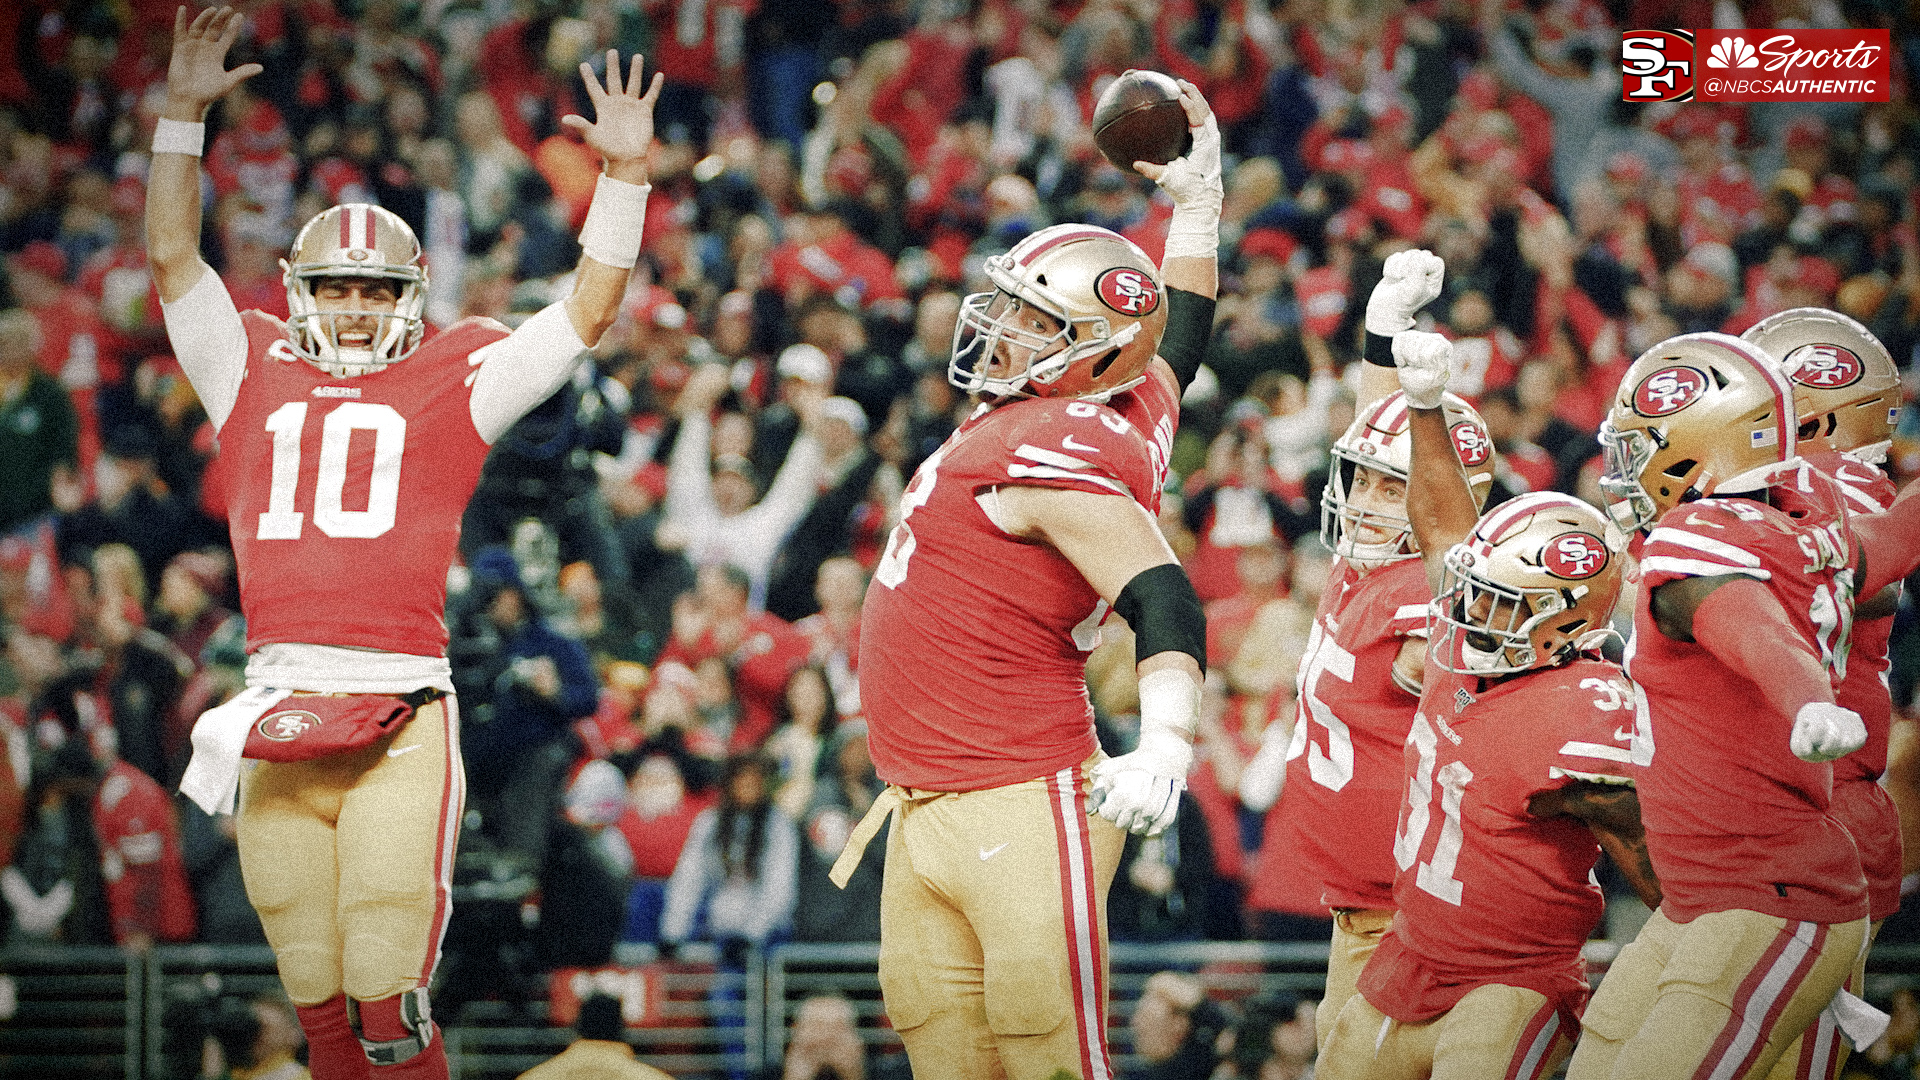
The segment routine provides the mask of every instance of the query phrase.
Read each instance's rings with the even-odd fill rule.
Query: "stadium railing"
[[[0,972],[11,981],[16,999],[12,1015],[0,1020],[0,1076],[55,1080],[136,1080],[165,1077],[167,1060],[198,1061],[177,1011],[225,994],[251,995],[278,987],[270,950],[256,946],[164,946],[142,955],[110,948],[17,945],[0,951]],[[650,1026],[630,1028],[627,1036],[644,1060],[678,1076],[720,1076],[781,1061],[800,1002],[818,993],[837,993],[852,1002],[863,1040],[885,1054],[901,1044],[887,1023],[879,992],[876,944],[787,944],[750,957],[745,971],[724,971],[712,946],[687,945],[672,964],[659,963],[648,946],[623,949],[611,968],[582,974],[581,990],[634,988],[651,978]],[[1113,945],[1109,986],[1111,1035],[1117,1063],[1125,1069],[1133,1056],[1127,1023],[1146,979],[1157,970],[1182,970],[1196,975],[1217,1000],[1236,1001],[1280,989],[1314,997],[1321,989],[1327,953],[1325,944],[1240,942]],[[511,1078],[565,1048],[573,1034],[549,1023],[547,1002],[513,1003],[471,1002],[443,1020],[454,1077],[469,1080]],[[1900,988],[1920,989],[1920,944],[1876,945],[1869,957],[1868,997],[1881,1001]],[[1590,966],[1602,971],[1618,947],[1598,942],[1588,948]]]

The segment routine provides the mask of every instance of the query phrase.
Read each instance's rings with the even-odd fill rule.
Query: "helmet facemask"
[[[1459,544],[1445,557],[1441,591],[1432,610],[1436,647],[1431,651],[1436,666],[1453,673],[1487,676],[1517,673],[1560,660],[1558,655],[1541,658],[1533,637],[1549,621],[1564,614],[1578,597],[1565,597],[1556,589],[1519,589],[1498,583],[1475,569],[1473,556]],[[1558,652],[1570,654],[1574,643],[1569,639]]]
[[[1100,316],[1075,317],[1039,296],[1025,296],[1005,289],[968,295],[962,300],[949,367],[949,381],[964,392],[1003,397],[1037,397],[1029,385],[1049,386],[1067,372],[1075,362],[1103,352],[1116,352],[1138,334],[1142,325],[1135,321],[1114,334],[1107,319]],[[1021,371],[1000,376],[987,374],[1003,345],[1029,352],[1029,359]],[[1022,317],[1036,311],[1047,315],[1059,329],[1046,334],[1018,324]],[[1143,376],[1085,398],[1102,402],[1145,381]]]
[[[1608,499],[1607,512],[1624,534],[1650,528],[1663,512],[1652,496],[1644,489],[1640,478],[1661,445],[1659,433],[1652,429],[1635,428],[1617,429],[1611,419],[1602,422],[1598,437],[1604,456],[1604,470],[1597,484]]]
[[[1343,446],[1333,448],[1334,463],[1321,504],[1321,537],[1326,546],[1343,559],[1362,569],[1372,569],[1419,555],[1410,521],[1405,512],[1403,491],[1400,514],[1360,507],[1353,502],[1354,482],[1361,468],[1372,470],[1378,477],[1395,479],[1405,485],[1408,477],[1378,461],[1359,457]],[[1361,540],[1362,528],[1387,533],[1386,539],[1371,541]]]
[[[424,337],[424,314],[428,277],[419,242],[405,222],[388,210],[365,204],[342,204],[316,215],[301,231],[288,258],[281,261],[289,300],[288,337],[293,353],[340,378],[378,371],[407,357]],[[396,296],[391,311],[323,310],[315,289],[327,279],[374,279],[392,282]],[[343,345],[341,324],[350,320],[372,320],[371,330],[358,327],[343,332],[370,334],[366,344]]]

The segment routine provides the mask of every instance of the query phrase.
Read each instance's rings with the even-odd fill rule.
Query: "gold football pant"
[[[295,1005],[317,1005],[343,992],[359,1001],[375,1001],[427,984],[437,959],[450,908],[451,869],[465,790],[459,754],[457,709],[451,696],[426,704],[398,731],[363,749],[295,763],[253,762],[243,777],[237,822],[239,852],[246,890],[274,950],[282,983]]]
[[[1332,911],[1333,927],[1324,997],[1315,1012],[1316,1045],[1326,1046],[1340,1012],[1348,1001],[1359,997],[1357,979],[1391,923],[1394,911],[1382,909],[1337,909]]]
[[[1823,1010],[1795,1042],[1782,1055],[1768,1076],[1768,1080],[1839,1080],[1850,1049],[1838,1029],[1831,1013]],[[1858,996],[1864,996],[1867,950],[1864,946],[1847,981],[1846,989]],[[1869,946],[1880,927],[1882,920],[1871,925],[1867,940]]]
[[[1574,1035],[1556,1007],[1537,991],[1505,985],[1484,985],[1469,992],[1445,1014],[1417,1025],[1392,1022],[1360,994],[1353,994],[1337,1017],[1328,1042],[1322,1047],[1314,1072],[1319,1080],[1535,1080],[1552,1075],[1571,1051]]]
[[[1105,911],[1109,886],[1118,866],[1126,834],[1106,820],[1086,813],[1086,766],[1096,759],[1035,780],[963,794],[904,790],[889,833],[882,899],[879,977],[890,1022],[903,1039],[916,1080],[1050,1080],[1059,1073],[1085,1080],[1108,1080],[1115,1075],[1106,1047],[1108,957]]]
[[[1698,1080],[1756,1080],[1765,1076],[1791,1043],[1808,1028],[1851,974],[1868,931],[1867,919],[1835,924],[1791,921],[1743,909],[1709,913],[1681,925],[1656,911],[1633,942],[1620,952],[1584,1013],[1580,1042],[1569,1068],[1568,1080],[1651,1080],[1655,1078],[1694,1078]]]

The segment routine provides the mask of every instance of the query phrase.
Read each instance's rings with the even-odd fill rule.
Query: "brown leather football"
[[[1193,145],[1189,123],[1180,101],[1178,85],[1174,79],[1157,71],[1128,69],[1109,84],[1096,105],[1092,120],[1096,145],[1112,164],[1131,174],[1135,160],[1163,164],[1185,154]]]

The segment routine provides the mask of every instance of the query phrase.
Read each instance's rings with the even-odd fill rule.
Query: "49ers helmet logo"
[[[1462,465],[1469,468],[1485,464],[1492,456],[1493,446],[1485,430],[1469,421],[1462,421],[1453,425],[1450,431],[1456,452]]]
[[[1782,365],[1793,382],[1817,389],[1835,389],[1847,386],[1859,380],[1865,373],[1865,365],[1852,350],[1833,344],[1815,343],[1802,346],[1789,354]]]
[[[1131,317],[1144,317],[1156,309],[1160,301],[1159,288],[1148,275],[1139,270],[1128,267],[1115,267],[1105,271],[1096,279],[1095,290],[1101,302],[1116,311]]]
[[[1707,390],[1710,381],[1705,373],[1691,366],[1673,366],[1657,371],[1645,378],[1633,392],[1633,409],[1641,415],[1651,417],[1665,416],[1683,409]]]
[[[1544,564],[1548,572],[1558,578],[1576,580],[1592,577],[1606,566],[1610,556],[1603,542],[1591,535],[1583,532],[1571,532],[1560,536],[1549,542],[1544,551]]]
[[[310,729],[319,727],[323,721],[312,712],[301,710],[282,710],[265,716],[257,723],[257,730],[262,737],[277,742],[292,741]]]

